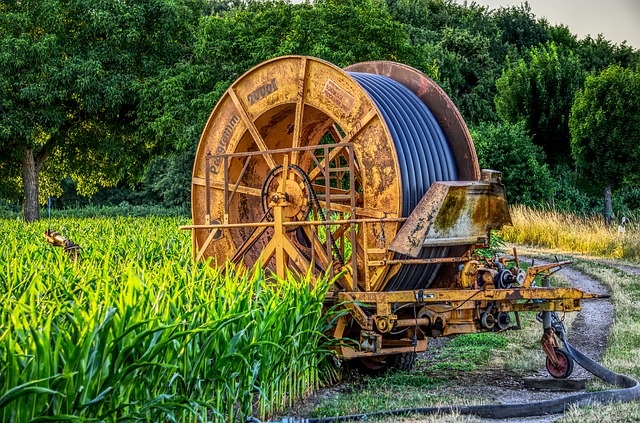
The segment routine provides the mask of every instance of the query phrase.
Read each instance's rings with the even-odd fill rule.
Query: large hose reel
[[[338,318],[332,336],[354,340],[354,344],[340,344],[341,355],[378,367],[389,356],[425,351],[429,337],[507,329],[510,323],[509,312],[530,311],[579,311],[581,299],[599,297],[573,289],[537,288],[532,285],[535,276],[565,263],[530,267],[526,272],[501,260],[483,260],[474,252],[477,245],[487,245],[489,232],[510,223],[504,188],[498,172],[479,169],[474,147],[464,121],[446,94],[429,77],[405,65],[389,62],[366,62],[343,69],[316,58],[287,55],[260,64],[235,81],[215,106],[202,135],[193,169],[192,188],[193,224],[183,228],[192,230],[195,259],[212,258],[212,265],[223,266],[228,262],[248,266],[259,264],[283,279],[289,270],[303,274],[340,274],[325,300],[326,305],[338,303],[349,311]]]
[[[474,147],[464,121],[447,95],[429,78],[413,68],[392,62],[371,62],[354,65],[343,70],[317,58],[290,56],[267,61],[247,72],[234,83],[221,99],[210,117],[202,136],[195,161],[192,182],[192,206],[194,225],[194,245],[199,257],[214,257],[219,265],[230,259],[250,265],[261,260],[265,266],[276,268],[278,259],[275,247],[269,245],[275,234],[269,222],[273,220],[273,212],[267,209],[279,187],[286,191],[284,218],[288,227],[283,256],[287,266],[304,273],[308,264],[313,261],[316,269],[323,271],[344,264],[351,269],[351,281],[344,283],[369,291],[427,288],[435,282],[439,265],[426,263],[398,265],[402,256],[387,249],[400,227],[435,181],[478,180],[480,175]],[[416,260],[445,257],[450,251],[449,246],[422,248]],[[295,226],[297,222],[323,219],[339,222],[330,226]],[[216,224],[228,225],[224,230],[201,227]],[[345,261],[338,249],[347,257],[350,249],[356,252]],[[310,216],[306,214],[310,207],[316,211]],[[265,250],[273,254],[265,258]]]

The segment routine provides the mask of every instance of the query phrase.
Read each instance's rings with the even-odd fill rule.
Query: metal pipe
[[[395,326],[399,328],[407,327],[422,326],[426,326],[430,324],[430,319],[428,318],[418,318],[416,319],[407,319],[397,320]]]
[[[543,328],[546,334],[547,330],[551,328],[551,312],[547,311],[543,311],[542,313],[543,323]],[[544,276],[542,280],[542,286],[545,288],[550,288],[550,280],[548,276]]]

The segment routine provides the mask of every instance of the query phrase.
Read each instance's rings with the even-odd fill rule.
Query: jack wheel
[[[571,358],[566,350],[559,348],[554,348],[555,353],[558,360],[558,365],[554,366],[549,358],[547,356],[546,363],[546,368],[550,375],[554,378],[559,379],[563,379],[569,377],[572,373],[574,369],[574,360]]]

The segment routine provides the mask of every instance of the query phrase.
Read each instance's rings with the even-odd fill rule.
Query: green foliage
[[[503,252],[505,245],[505,241],[501,233],[497,230],[491,230],[489,238],[489,247],[482,249],[478,249],[474,252],[478,255],[483,258],[489,259],[493,258],[502,252]]]
[[[511,62],[496,83],[498,93],[495,100],[498,115],[504,120],[511,123],[521,123],[532,136],[534,143],[543,147],[549,159],[555,163],[568,161],[570,152],[570,138],[568,121],[574,95],[582,80],[580,63],[571,51],[567,52],[552,42],[530,50],[529,58]]]
[[[89,195],[95,192],[97,186],[111,186],[125,177],[140,177],[155,145],[134,135],[138,84],[179,60],[189,51],[193,42],[193,30],[204,5],[201,0],[151,1],[136,0],[127,2],[94,0],[72,0],[6,1],[0,19],[0,86],[3,92],[0,117],[0,154],[7,159],[6,169],[10,178],[17,178],[23,162],[34,179],[23,181],[27,208],[37,207],[38,176],[44,191],[41,200],[52,194],[60,194],[60,180],[70,175],[78,184],[79,192]],[[5,189],[15,198],[19,193],[15,183]]]
[[[525,49],[543,44],[551,39],[551,30],[545,20],[537,19],[532,12],[529,4],[526,2],[517,6],[505,7],[496,10],[494,14],[494,19],[498,28],[500,29],[502,43],[516,46],[520,49]]]
[[[451,97],[465,118],[473,124],[485,120],[495,120],[496,116],[493,104],[493,98],[495,94],[495,80],[500,72],[500,63],[504,56],[503,46],[495,36],[499,31],[487,8],[473,3],[465,6],[449,1],[422,0],[418,1],[400,0],[388,2],[390,11],[396,20],[403,23],[411,41],[411,47],[406,58],[407,63],[423,71],[434,79]]]
[[[613,198],[613,209],[620,217],[624,215],[628,217],[631,215],[637,215],[640,211],[640,187],[636,186],[626,186],[614,193]]]
[[[595,39],[589,36],[579,41],[575,51],[579,57],[582,68],[588,72],[594,75],[599,73],[608,67],[615,64],[628,68],[633,68],[640,63],[640,59],[637,50],[624,43],[617,45],[605,39],[601,33]]]
[[[589,187],[585,187],[581,184],[576,172],[570,169],[568,165],[564,164],[559,164],[554,169],[554,181],[553,196],[551,200],[550,208],[560,211],[572,212],[581,215],[589,215],[594,214],[594,210],[602,208],[602,202],[600,197],[595,198],[588,194],[593,194]]]
[[[471,132],[481,168],[495,169],[502,172],[502,179],[507,191],[507,197],[511,203],[532,204],[541,204],[548,200],[553,193],[553,184],[550,171],[545,159],[545,155],[541,148],[534,144],[522,125],[504,123],[506,124],[482,124],[472,128]]]
[[[610,185],[614,188],[640,183],[640,116],[640,73],[615,65],[606,69],[596,76],[588,76],[582,90],[577,93],[571,112],[569,123],[572,137],[571,144],[572,152],[577,168],[588,181],[595,187]]]
[[[316,56],[341,66],[368,60],[393,60],[411,65],[431,76],[450,96],[470,126],[500,121],[522,122],[536,144],[544,146],[549,161],[570,163],[567,118],[575,90],[581,84],[583,72],[598,72],[613,63],[632,69],[640,65],[640,53],[626,44],[616,45],[602,37],[579,40],[566,26],[553,26],[533,14],[528,4],[493,10],[473,2],[463,4],[452,0],[323,0],[294,4],[286,1],[226,0],[135,0],[124,3],[116,0],[10,0],[0,4],[0,91],[6,94],[0,98],[0,198],[20,200],[25,193],[22,184],[22,165],[30,150],[34,160],[33,171],[39,171],[40,203],[48,196],[62,196],[63,201],[78,202],[60,182],[71,176],[78,194],[91,195],[99,191],[93,203],[110,203],[99,186],[111,186],[119,193],[125,183],[134,192],[120,201],[185,205],[188,201],[189,176],[195,148],[203,127],[216,102],[234,80],[260,62],[280,55],[297,54]]]
[[[254,404],[263,416],[290,404],[320,384],[326,376],[324,358],[330,354],[323,345],[328,316],[322,312],[328,281],[318,281],[314,289],[308,289],[309,278],[290,278],[276,283],[259,270],[240,272],[229,269],[224,273],[205,264],[192,262],[189,233],[177,231],[177,225],[189,223],[185,218],[142,218],[57,219],[28,225],[18,221],[0,220],[0,230],[8,241],[0,245],[0,387],[0,420],[4,422],[27,422],[35,418],[88,421],[239,421],[252,413]],[[82,246],[79,263],[72,263],[62,249],[46,244],[42,234],[49,224]]]
[[[493,349],[503,348],[507,346],[509,342],[507,338],[503,335],[495,333],[478,333],[474,334],[461,335],[453,338],[446,348],[437,353],[434,358],[438,361],[432,365],[431,369],[435,371],[448,371],[452,370],[461,371],[470,371],[475,370],[480,366],[489,362]]]

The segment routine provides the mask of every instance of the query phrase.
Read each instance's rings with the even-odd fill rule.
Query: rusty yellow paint
[[[362,292],[348,293],[354,300],[369,303],[377,303],[383,301],[390,303],[413,303],[417,302],[428,303],[459,301],[501,301],[526,300],[561,301],[569,299],[576,299],[580,300],[594,298],[603,298],[608,297],[597,294],[586,293],[574,288],[514,288],[510,289],[432,289],[421,291]]]
[[[511,219],[507,205],[504,186],[500,182],[497,173],[491,172],[493,177],[477,181],[434,182],[428,190],[390,244],[390,250],[416,258],[424,246],[464,245],[475,244],[481,237],[486,237],[490,231],[511,224]]]
[[[283,163],[285,155],[310,175],[311,179],[322,178],[323,162],[315,163],[310,154],[301,151],[277,152],[283,149],[318,145],[322,137],[336,127],[345,134],[342,141],[353,146],[358,168],[358,184],[363,188],[359,195],[355,218],[360,210],[368,217],[381,211],[399,217],[402,203],[398,161],[389,131],[374,103],[359,85],[344,71],[327,62],[311,57],[287,56],[268,61],[247,72],[232,85],[216,106],[209,119],[201,137],[194,165],[192,191],[192,211],[194,226],[209,224],[205,216],[212,220],[223,216],[228,208],[229,224],[259,222],[262,217],[260,193],[263,183],[272,168]],[[214,257],[222,263],[236,252],[250,235],[250,230],[241,228],[230,228],[223,231],[223,238],[205,245],[211,231],[203,229],[193,229],[196,246],[202,250],[202,257]],[[250,163],[240,179],[245,163],[244,157],[229,157],[228,180],[225,182],[222,156],[237,153],[265,153]],[[267,235],[257,241],[253,248],[245,253],[244,262],[250,264],[258,261],[269,242]],[[233,184],[238,184],[236,193],[226,206],[224,199],[225,184],[233,191]],[[357,242],[363,251],[372,246],[364,244],[364,235],[360,229]],[[400,223],[395,223],[388,226],[389,235],[394,236]],[[350,210],[348,205],[333,201],[337,210]],[[358,261],[357,273],[365,276],[365,264]],[[331,150],[329,161],[340,155],[340,150]],[[209,188],[204,183],[207,170],[210,178]],[[209,169],[205,168],[206,159],[211,161]],[[371,232],[369,239],[375,244],[375,238]],[[339,96],[344,96],[348,101],[341,101]],[[285,221],[293,216],[285,216]]]
[[[192,230],[195,259],[213,257],[212,263],[236,262],[251,265],[259,262],[283,279],[289,268],[305,272],[339,274],[334,289],[326,298],[327,305],[341,303],[349,312],[338,319],[334,337],[351,337],[357,344],[338,347],[345,357],[362,357],[425,350],[430,337],[488,330],[482,318],[491,312],[544,311],[579,311],[583,299],[599,297],[569,288],[531,288],[534,277],[566,263],[530,267],[517,288],[494,289],[494,281],[500,268],[473,255],[474,249],[487,243],[487,233],[511,222],[499,172],[479,170],[475,150],[465,123],[447,95],[430,78],[407,66],[390,62],[369,62],[351,66],[345,70],[378,74],[392,78],[410,89],[431,109],[447,137],[453,152],[461,181],[434,183],[409,217],[402,218],[403,190],[398,158],[388,126],[371,98],[346,71],[314,57],[287,56],[269,60],[244,73],[224,94],[209,117],[199,142],[192,174],[192,224],[182,228]],[[436,262],[447,268],[446,280],[430,290],[383,292],[388,281],[403,265]],[[451,246],[452,257],[414,260],[396,256],[395,252],[415,258],[424,246]],[[346,243],[351,243],[353,256],[342,264],[334,250],[343,250]],[[321,239],[319,226],[340,228],[334,231],[335,243]],[[316,214],[306,221],[310,200]],[[401,335],[393,329],[404,328]]]

